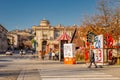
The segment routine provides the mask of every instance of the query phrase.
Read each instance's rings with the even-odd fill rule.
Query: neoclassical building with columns
[[[49,21],[47,20],[41,20],[39,25],[38,26],[34,25],[36,26],[32,26],[32,29],[35,35],[34,34],[34,39],[35,39],[37,43],[36,50],[39,51],[41,50],[46,52],[47,53],[46,51],[49,51],[49,49],[54,49],[54,50],[58,48],[59,48],[59,41],[57,41],[57,38],[61,36],[59,35],[62,35],[64,32],[68,33],[66,34],[72,38],[72,36],[76,27],[78,27],[76,25],[70,26],[63,26],[59,24],[60,25],[55,26],[51,26]]]

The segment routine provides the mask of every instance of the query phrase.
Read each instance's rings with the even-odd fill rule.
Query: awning
[[[58,41],[63,40],[71,40],[71,37],[68,36],[66,32],[64,32],[61,36],[57,38]]]

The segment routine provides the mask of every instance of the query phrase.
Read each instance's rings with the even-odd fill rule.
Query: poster
[[[103,48],[103,35],[97,35],[99,36],[95,36],[94,43],[94,47],[97,48]]]
[[[93,50],[95,54],[95,62],[97,62],[97,64],[103,65],[103,35],[97,35],[99,36],[95,36],[94,45],[95,49],[93,49]]]
[[[95,49],[93,50],[95,54],[95,62],[99,63],[103,63],[103,49]]]
[[[72,57],[70,58],[74,57],[74,53],[75,49],[74,44],[64,44],[64,57]]]

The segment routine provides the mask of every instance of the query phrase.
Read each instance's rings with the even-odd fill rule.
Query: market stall
[[[64,49],[63,51],[64,47],[63,44],[64,46],[64,44],[69,42],[71,39],[65,31],[64,33],[57,38],[57,39],[59,42],[59,59],[60,61],[64,59]]]

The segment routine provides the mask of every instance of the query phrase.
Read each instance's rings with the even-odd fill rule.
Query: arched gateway
[[[46,40],[42,42],[42,51],[45,52],[46,52],[46,48],[47,42]]]

